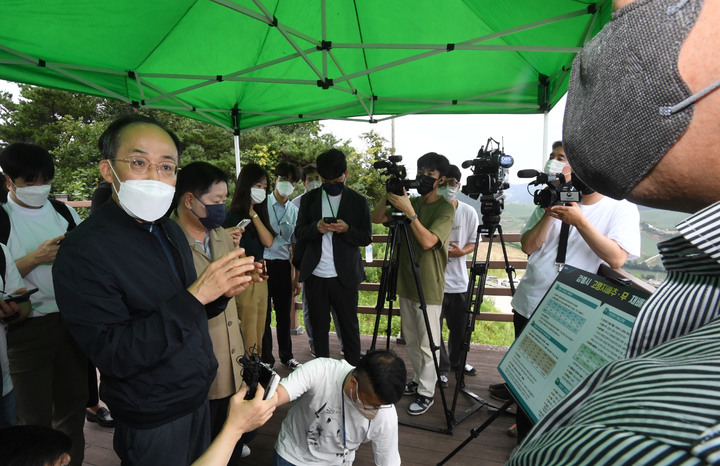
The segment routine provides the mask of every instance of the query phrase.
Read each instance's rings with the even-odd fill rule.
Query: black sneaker
[[[473,376],[477,375],[477,370],[472,366],[468,364],[465,364],[464,369],[464,374],[466,375]]]
[[[416,382],[412,381],[405,385],[403,395],[413,395],[417,394],[418,385]]]
[[[504,385],[502,388],[498,389],[490,389],[490,396],[495,399],[501,401],[506,402],[510,400],[511,398],[510,392],[508,390]]]
[[[434,402],[433,398],[421,395],[418,394],[414,402],[407,408],[407,413],[411,415],[420,415],[425,413],[432,406]]]
[[[287,361],[283,362],[283,366],[284,365],[291,370],[294,370],[298,368],[302,365],[300,362],[293,358]]]
[[[493,384],[489,385],[489,389],[492,390],[499,390],[505,388],[505,384],[503,383],[496,383],[498,384]]]

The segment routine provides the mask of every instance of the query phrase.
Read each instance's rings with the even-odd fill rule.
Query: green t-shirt
[[[454,207],[441,196],[437,201],[424,205],[420,196],[409,199],[422,225],[439,238],[438,243],[425,252],[417,241],[408,224],[408,230],[418,267],[422,289],[426,304],[442,304],[444,294],[445,272],[448,260],[448,242],[454,219]],[[408,251],[403,234],[401,240],[398,273],[398,294],[402,297],[418,302],[420,301]]]

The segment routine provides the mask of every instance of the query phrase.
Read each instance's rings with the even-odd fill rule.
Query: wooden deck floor
[[[399,431],[400,454],[404,465],[435,465],[471,436],[471,430],[477,428],[492,415],[491,407],[486,405],[454,427],[451,435],[401,425]],[[515,444],[515,440],[505,433],[514,422],[514,417],[504,414],[470,442],[446,464],[451,465],[503,465]],[[503,381],[496,369],[506,349],[477,345],[473,345],[468,355],[468,360],[478,371],[477,376],[466,376],[465,381],[468,389],[497,407],[502,404],[489,398],[488,385]],[[92,423],[86,423],[85,430],[86,442],[85,465],[104,466],[115,466],[121,464],[112,448],[113,428],[104,428]],[[274,444],[289,405],[278,409],[273,417],[260,431],[258,436],[250,445],[252,452],[244,464],[263,466],[271,464]],[[407,415],[405,411],[413,397],[404,397],[397,406],[398,415],[401,421],[413,422],[436,428],[447,428],[440,392],[438,388],[435,395],[435,403],[425,415],[416,417]],[[312,359],[305,334],[292,336],[295,357],[302,362]],[[370,444],[365,444],[358,450],[354,465],[374,465]],[[459,393],[455,417],[460,418],[463,412],[475,404],[467,395]],[[391,347],[407,362],[408,372],[413,372],[406,355],[405,346],[397,344],[392,340]],[[455,384],[454,376],[450,373],[450,387],[445,390],[448,408],[452,406]],[[336,338],[331,334],[331,357],[341,358],[340,348]],[[277,362],[275,369],[282,376],[287,375],[288,370]],[[371,337],[362,336],[363,349],[370,347]],[[378,346],[384,348],[385,340],[378,338]]]

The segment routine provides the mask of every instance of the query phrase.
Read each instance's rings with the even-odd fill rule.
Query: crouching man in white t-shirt
[[[371,442],[376,465],[401,465],[398,447],[398,420],[394,404],[402,397],[407,373],[404,362],[392,351],[373,351],[367,353],[355,367],[343,361],[326,358],[319,358],[304,364],[279,383],[278,390],[278,405],[295,402],[282,424],[275,448],[274,465],[309,465],[316,464],[331,465],[352,464],[356,451],[362,443]]]

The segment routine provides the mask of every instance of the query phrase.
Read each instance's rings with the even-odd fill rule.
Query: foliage
[[[19,102],[14,102],[12,94],[5,92],[0,93],[0,148],[12,142],[33,142],[46,148],[53,155],[56,165],[56,176],[53,182],[53,193],[67,193],[70,200],[88,200],[101,178],[96,166],[99,160],[97,145],[98,137],[111,121],[120,115],[128,113],[142,113],[157,119],[175,133],[183,143],[182,166],[194,161],[208,161],[221,168],[232,179],[236,179],[234,146],[232,134],[223,128],[161,111],[134,108],[121,102],[80,94],[26,85],[21,85]],[[376,171],[370,169],[378,153],[387,153],[386,141],[372,132],[363,137],[369,148],[360,153],[346,141],[341,143],[333,134],[320,134],[321,127],[318,121],[296,124],[268,127],[242,132],[239,139],[242,164],[256,162],[271,172],[280,161],[289,161],[301,167],[314,162],[317,155],[334,146],[347,154],[350,176],[347,185],[368,197],[372,205],[381,195],[381,181]],[[230,183],[230,196],[234,188],[234,183]],[[297,194],[303,189],[298,185]]]

